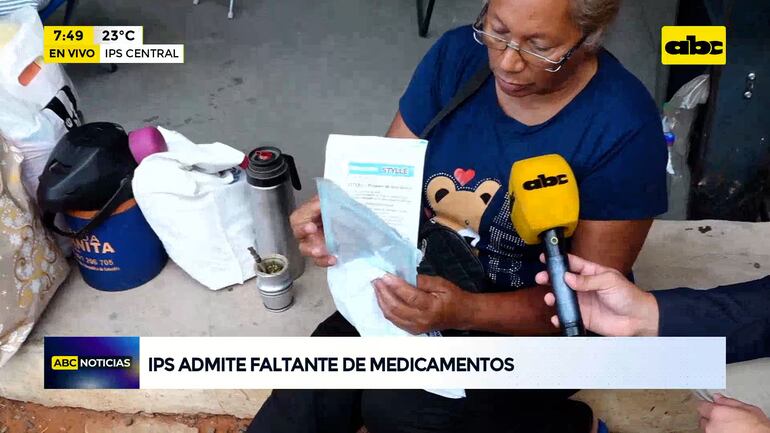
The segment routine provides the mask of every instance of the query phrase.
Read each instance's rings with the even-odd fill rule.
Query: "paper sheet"
[[[329,135],[327,144],[324,177],[332,181],[339,186],[355,200],[365,205],[416,247],[418,237],[424,160],[428,142],[420,139],[398,139],[381,137],[336,135]]]
[[[337,309],[364,336],[404,336],[411,335],[385,318],[377,302],[371,281],[387,273],[397,274],[412,284],[416,284],[416,269],[422,256],[417,247],[421,207],[423,170],[427,141],[416,139],[400,139],[335,135],[330,135],[326,150],[325,179],[317,180],[328,250],[338,258],[337,264],[328,270],[327,279]],[[432,393],[449,398],[465,398],[464,389],[452,390],[427,390]]]

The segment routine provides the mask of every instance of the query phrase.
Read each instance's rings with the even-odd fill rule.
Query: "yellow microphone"
[[[585,336],[585,331],[576,294],[564,281],[564,274],[569,270],[564,238],[571,237],[578,223],[579,213],[579,195],[576,179],[567,161],[559,155],[550,154],[514,162],[512,168],[509,183],[509,190],[513,200],[511,216],[514,227],[526,244],[533,245],[543,243],[547,269],[555,296],[557,313],[565,336]]]

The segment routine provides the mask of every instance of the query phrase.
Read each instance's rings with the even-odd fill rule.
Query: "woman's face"
[[[522,48],[553,60],[558,60],[579,42],[582,36],[580,29],[574,24],[570,16],[569,5],[570,0],[490,0],[483,27],[485,31],[513,42]],[[536,94],[547,94],[559,88],[575,67],[584,57],[578,51],[557,73],[548,72],[542,63],[529,62],[533,57],[512,49],[501,51],[489,48],[490,66],[495,76],[498,88],[507,95],[514,97],[521,97]]]

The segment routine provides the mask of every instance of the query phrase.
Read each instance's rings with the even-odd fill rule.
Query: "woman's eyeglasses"
[[[553,73],[558,72],[574,53],[585,41],[586,37],[582,37],[578,43],[557,60],[551,59],[541,54],[536,53],[533,48],[522,47],[521,45],[486,31],[484,24],[488,5],[485,5],[473,26],[474,34],[474,39],[480,44],[497,51],[504,51],[509,48],[517,51],[525,62],[533,67],[540,68]]]

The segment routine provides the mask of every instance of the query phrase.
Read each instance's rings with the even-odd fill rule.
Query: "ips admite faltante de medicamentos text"
[[[510,357],[446,357],[430,358],[418,357],[414,358],[404,357],[253,357],[185,357],[177,359],[169,357],[150,357],[149,361],[150,371],[211,372],[329,372],[349,371],[370,372],[407,372],[411,371],[428,372],[510,372],[514,370],[514,359]]]

